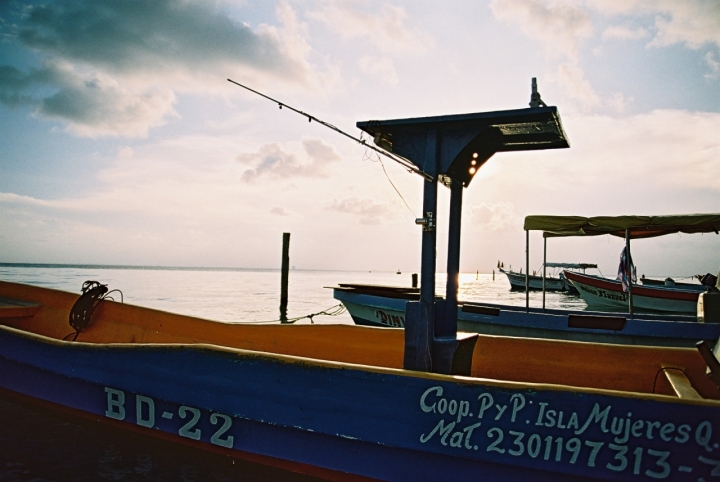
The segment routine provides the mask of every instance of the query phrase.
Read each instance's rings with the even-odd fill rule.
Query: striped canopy
[[[646,216],[598,216],[594,217],[533,215],[525,217],[524,230],[542,230],[544,237],[575,236],[592,236],[608,234],[624,238],[628,229],[630,239],[647,238],[682,232],[682,233],[708,233],[713,232],[717,235],[720,228],[720,214],[687,214],[685,215]]]

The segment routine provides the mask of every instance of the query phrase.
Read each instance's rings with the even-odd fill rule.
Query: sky
[[[422,178],[341,135],[226,81],[230,78],[358,136],[357,121],[527,108],[534,76],[544,103],[557,107],[571,145],[570,149],[495,154],[482,168],[464,194],[461,270],[488,273],[501,261],[518,269],[525,261],[525,215],[652,215],[720,212],[720,3],[716,0],[566,0],[411,1],[53,0],[42,2],[4,0],[0,10],[0,262],[266,268],[280,268],[282,232],[291,232],[290,258],[296,269],[419,271],[421,239]],[[720,235],[676,235],[632,242],[632,253],[639,272],[651,276],[688,276],[720,268]],[[604,275],[614,276],[624,240],[607,236],[590,239],[550,239],[547,261],[598,263]],[[449,190],[439,188],[437,271],[445,270]],[[531,233],[531,270],[543,263],[541,233]]]

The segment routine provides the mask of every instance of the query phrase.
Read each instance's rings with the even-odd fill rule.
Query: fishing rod
[[[379,148],[367,143],[366,140],[359,138],[345,132],[337,127],[318,118],[310,114],[303,112],[253,89],[228,78],[227,80],[232,83],[271,101],[277,104],[280,109],[285,107],[307,118],[309,122],[314,121],[339,133],[357,142],[367,148],[371,149],[384,156],[400,164],[406,169],[422,176],[428,180],[432,180],[432,177],[423,172],[409,160],[401,156],[389,152],[383,149]]]

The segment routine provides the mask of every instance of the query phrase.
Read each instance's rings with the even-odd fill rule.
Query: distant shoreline
[[[204,271],[227,272],[279,272],[281,268],[244,268],[222,267],[189,267],[167,266],[118,265],[86,264],[66,264],[44,263],[16,263],[0,262],[0,268],[4,267],[21,268],[52,268],[97,269],[134,270],[153,270],[176,271]],[[290,271],[346,272],[350,271],[365,272],[356,270],[334,270],[312,269],[296,269],[294,268]]]

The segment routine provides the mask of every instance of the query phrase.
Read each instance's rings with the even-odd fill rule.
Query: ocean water
[[[132,433],[109,429],[96,423],[58,414],[0,392],[0,482],[143,481],[304,481],[312,478],[193,450],[171,443],[147,439]],[[280,270],[210,269],[129,267],[20,265],[0,264],[0,280],[31,284],[80,294],[83,281],[95,280],[121,291],[125,303],[231,323],[272,322],[279,319]],[[411,273],[291,270],[289,277],[288,318],[298,318],[330,309],[338,304],[327,287],[343,283],[357,283],[411,286]],[[512,291],[504,275],[465,273],[460,276],[459,299],[467,301],[488,302],[525,306],[525,293]],[[558,293],[546,293],[546,307],[584,309],[585,304],[580,298]],[[346,311],[338,316],[314,316],[313,323],[353,323]],[[531,306],[542,306],[542,293],[531,292]],[[444,293],[445,274],[437,276],[437,293]],[[302,318],[296,323],[310,323],[310,318]],[[121,296],[116,292],[113,297],[118,302]]]
[[[126,267],[23,265],[0,264],[0,280],[36,285],[80,294],[83,281],[95,280],[121,291],[125,303],[230,323],[279,321],[280,270]],[[411,273],[348,271],[291,270],[289,274],[289,287],[288,318],[297,318],[326,310],[338,304],[329,288],[340,283],[359,283],[411,287]],[[460,277],[459,300],[496,303],[525,306],[525,292],[511,291],[509,283],[503,274],[462,273]],[[587,306],[579,297],[547,292],[546,307],[553,308],[583,309]],[[352,323],[350,316],[344,313],[336,317],[320,316],[312,318],[315,323]],[[446,274],[439,273],[436,278],[436,292],[444,295]],[[542,292],[530,292],[530,306],[542,306]],[[297,323],[311,323],[307,317]],[[120,295],[114,295],[117,302]]]

